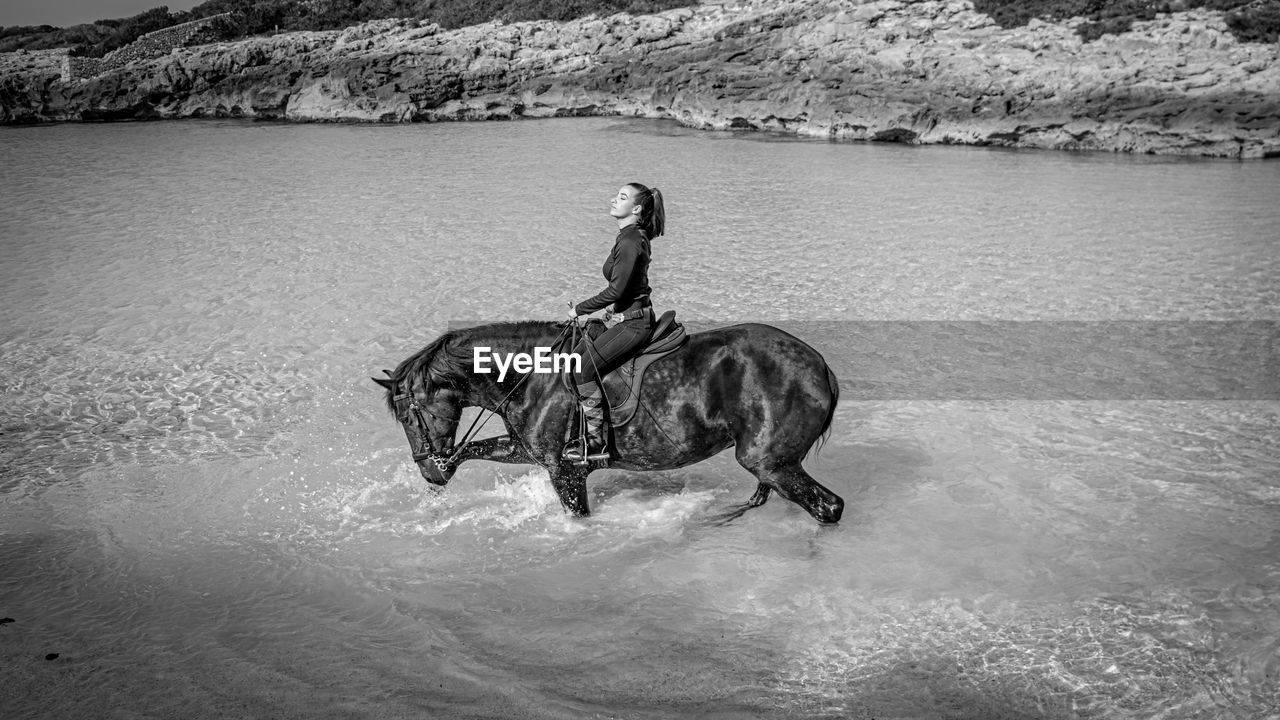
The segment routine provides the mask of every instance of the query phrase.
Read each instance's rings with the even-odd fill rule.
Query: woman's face
[[[629,185],[621,187],[617,194],[610,202],[612,216],[620,220],[634,215],[638,217],[640,208],[634,201],[635,189]]]

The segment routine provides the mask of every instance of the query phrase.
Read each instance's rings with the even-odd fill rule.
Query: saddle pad
[[[653,363],[679,350],[689,338],[682,325],[676,325],[676,329],[666,338],[646,349],[645,353],[629,361],[619,368],[606,375],[603,386],[604,395],[609,405],[609,422],[615,427],[623,426],[633,418],[638,407],[645,370]]]

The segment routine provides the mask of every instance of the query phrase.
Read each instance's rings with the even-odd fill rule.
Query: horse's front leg
[[[568,464],[557,464],[547,467],[551,481],[564,508],[575,516],[581,517],[589,515],[590,511],[588,502],[587,485],[587,477],[592,469]]]
[[[591,469],[557,462],[547,466],[551,481],[563,506],[573,515],[581,517],[590,514],[586,479]],[[539,465],[543,464],[533,458],[526,447],[509,435],[504,435],[471,442],[458,454],[455,464],[471,459],[487,460],[504,463]]]
[[[504,435],[468,442],[456,459],[456,463],[474,459],[513,464],[538,464],[530,455],[524,445],[510,435]]]

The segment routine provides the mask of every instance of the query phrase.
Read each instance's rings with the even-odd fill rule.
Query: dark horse
[[[738,462],[759,480],[755,494],[733,516],[764,503],[772,490],[807,510],[818,522],[835,523],[842,517],[843,500],[809,476],[800,465],[806,453],[828,435],[839,394],[836,378],[820,354],[801,340],[768,325],[744,324],[693,334],[681,349],[653,363],[645,374],[640,408],[629,423],[612,431],[616,458],[607,467],[634,470],[662,470],[682,467],[709,458],[732,445]],[[447,332],[376,382],[387,390],[387,404],[404,428],[414,459],[426,481],[446,485],[458,463],[470,459],[544,466],[564,507],[577,516],[588,515],[587,475],[606,464],[576,465],[562,458],[566,434],[578,403],[557,375],[545,372],[509,373],[500,382],[490,363],[488,374],[475,373],[475,347],[489,347],[492,354],[527,353],[552,346],[562,334],[564,324],[531,321],[478,326]],[[504,422],[508,434],[453,446],[462,407],[477,406],[496,413]]]

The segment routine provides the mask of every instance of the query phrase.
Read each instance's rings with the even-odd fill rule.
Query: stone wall
[[[80,57],[67,55],[63,57],[61,78],[64,83],[79,79],[92,77],[100,74],[103,63],[102,58]]]
[[[230,13],[223,13],[144,34],[133,42],[106,54],[103,58],[75,57],[69,56],[64,59],[61,80],[67,82],[90,78],[115,70],[135,61],[149,59],[170,53],[177,48],[215,41],[224,37]]]

